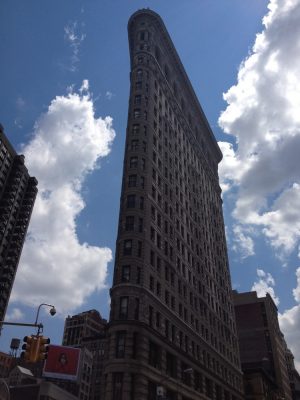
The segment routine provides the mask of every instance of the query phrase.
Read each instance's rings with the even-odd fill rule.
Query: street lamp
[[[39,305],[37,312],[35,321],[35,325],[37,325],[40,309],[43,306],[51,307],[50,311],[49,312],[51,316],[54,316],[56,314],[56,310],[55,306],[50,304],[44,303],[43,303]],[[40,327],[40,326],[38,328],[38,333],[39,335]],[[42,324],[38,324],[40,325]]]
[[[1,336],[2,325],[19,326],[35,327],[38,328],[38,331],[37,336],[43,329],[43,324],[41,323],[38,324],[38,319],[39,313],[41,306],[46,306],[51,307],[50,312],[51,316],[53,316],[56,314],[56,310],[55,306],[45,303],[43,303],[39,305],[37,312],[35,321],[32,325],[32,323],[24,323],[12,322],[0,321],[0,334]],[[0,399],[1,400],[1,396]]]

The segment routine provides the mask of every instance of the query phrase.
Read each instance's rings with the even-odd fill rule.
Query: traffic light
[[[26,350],[21,353],[21,357],[26,361],[31,362],[35,362],[37,357],[38,345],[38,336],[34,335],[30,335],[32,336],[25,336],[23,340],[25,342],[24,343],[21,349]]]
[[[38,346],[37,357],[36,361],[41,361],[47,359],[47,354],[50,342],[50,339],[43,336],[39,336],[38,339]]]

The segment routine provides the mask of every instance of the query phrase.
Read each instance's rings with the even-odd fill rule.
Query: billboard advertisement
[[[73,380],[73,381],[77,380],[78,373],[80,360],[80,349],[64,346],[53,345],[49,345],[48,355],[44,365],[43,376],[48,377],[62,379]]]

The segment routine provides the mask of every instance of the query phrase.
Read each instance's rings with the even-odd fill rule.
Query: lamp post
[[[45,303],[41,303],[38,308],[35,321],[35,325],[39,326],[38,327],[38,334],[37,332],[38,336],[40,332],[40,329],[44,328],[42,327],[44,326],[40,327],[41,325],[42,324],[37,325],[40,309],[43,306],[51,307],[50,311],[51,316],[54,316],[56,313],[56,309],[54,305],[49,304]]]
[[[41,306],[46,306],[51,307],[50,312],[51,316],[53,316],[56,314],[56,310],[55,306],[45,303],[43,303],[39,305],[37,312],[35,321],[32,325],[32,323],[22,323],[12,322],[0,321],[0,334],[1,336],[2,325],[19,326],[35,327],[39,329],[38,330],[37,336],[43,329],[43,324],[37,322]]]

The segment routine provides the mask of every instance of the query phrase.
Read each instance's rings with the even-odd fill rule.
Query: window
[[[149,287],[152,292],[154,291],[154,280],[153,276],[150,276],[150,280]]]
[[[124,265],[122,266],[122,270],[121,281],[124,282],[129,282],[130,280],[130,265]]]
[[[140,199],[140,204],[139,205],[141,210],[145,209],[144,208],[144,197],[141,196]]]
[[[128,239],[124,241],[123,255],[131,255],[132,253],[132,240],[130,239]]]
[[[137,135],[139,132],[139,128],[140,128],[139,124],[134,124],[132,128],[132,134]]]
[[[165,320],[165,335],[168,340],[169,338],[169,332],[170,324],[168,320],[166,318]]]
[[[206,395],[207,397],[212,398],[213,392],[213,385],[211,380],[207,378],[205,378]],[[225,397],[226,399],[226,396]]]
[[[128,297],[120,297],[120,306],[119,315],[120,319],[127,319],[128,315]]]
[[[139,34],[139,40],[143,41],[147,41],[148,39],[148,31],[140,31]]]
[[[127,198],[127,208],[134,208],[135,206],[135,202],[136,196],[134,195],[128,195]]]
[[[158,63],[160,64],[161,60],[161,54],[160,50],[156,45],[155,50],[155,57]]]
[[[157,296],[160,296],[161,294],[161,285],[158,281],[156,287],[156,292]]]
[[[161,348],[155,343],[151,341],[149,343],[149,364],[154,367],[160,369],[161,367]]]
[[[153,325],[153,307],[151,306],[149,306],[149,326],[152,327]]]
[[[150,238],[153,243],[155,240],[155,230],[152,226],[150,229]]]
[[[166,374],[171,377],[174,378],[178,377],[177,376],[177,361],[176,357],[172,354],[168,352],[166,354]]]
[[[122,400],[123,388],[123,373],[118,372],[114,372],[113,375],[113,399],[116,400]]]
[[[116,358],[124,358],[125,356],[125,345],[126,335],[126,331],[118,331],[116,334]]]
[[[137,139],[133,139],[132,141],[131,139],[131,149],[132,151],[136,151],[138,150],[138,146],[139,142]]]
[[[171,333],[171,338],[172,342],[175,342],[176,338],[176,328],[173,324],[172,326]]]
[[[146,166],[146,162],[144,158],[142,158],[141,161],[141,169],[144,170],[145,170]]]
[[[134,100],[134,104],[137,105],[141,105],[141,95],[136,95]]]
[[[142,242],[140,241],[138,241],[137,253],[137,257],[140,257],[138,258],[142,257]]]
[[[134,216],[126,216],[125,229],[127,231],[133,231],[134,229]]]
[[[151,249],[150,254],[150,264],[153,266],[155,266],[155,254]]]
[[[143,218],[139,218],[139,224],[138,229],[141,234],[143,231]]]
[[[138,80],[141,80],[143,76],[143,70],[142,69],[138,69],[137,72],[137,76]]]
[[[156,312],[156,327],[159,328],[160,328],[161,324],[161,314],[158,312]]]
[[[135,304],[134,315],[134,319],[137,320],[139,319],[139,306],[140,302],[139,298],[135,298]]]
[[[128,187],[136,187],[137,185],[137,175],[129,175],[128,180]]]
[[[181,364],[182,378],[182,382],[186,385],[190,386],[191,384],[191,379],[192,369],[188,367],[188,365],[182,362]]]
[[[169,291],[166,290],[165,293],[165,301],[166,305],[169,305],[169,300],[170,296],[169,295]]]
[[[194,387],[196,391],[202,392],[202,376],[199,372],[195,371],[194,374]],[[218,396],[218,392],[217,387],[219,386],[216,386],[216,398],[219,399],[221,399],[221,397],[219,398]]]
[[[130,168],[137,168],[138,164],[138,157],[134,156],[130,158]]]
[[[134,109],[133,114],[134,119],[136,119],[140,118],[141,114],[141,113],[140,109]]]

